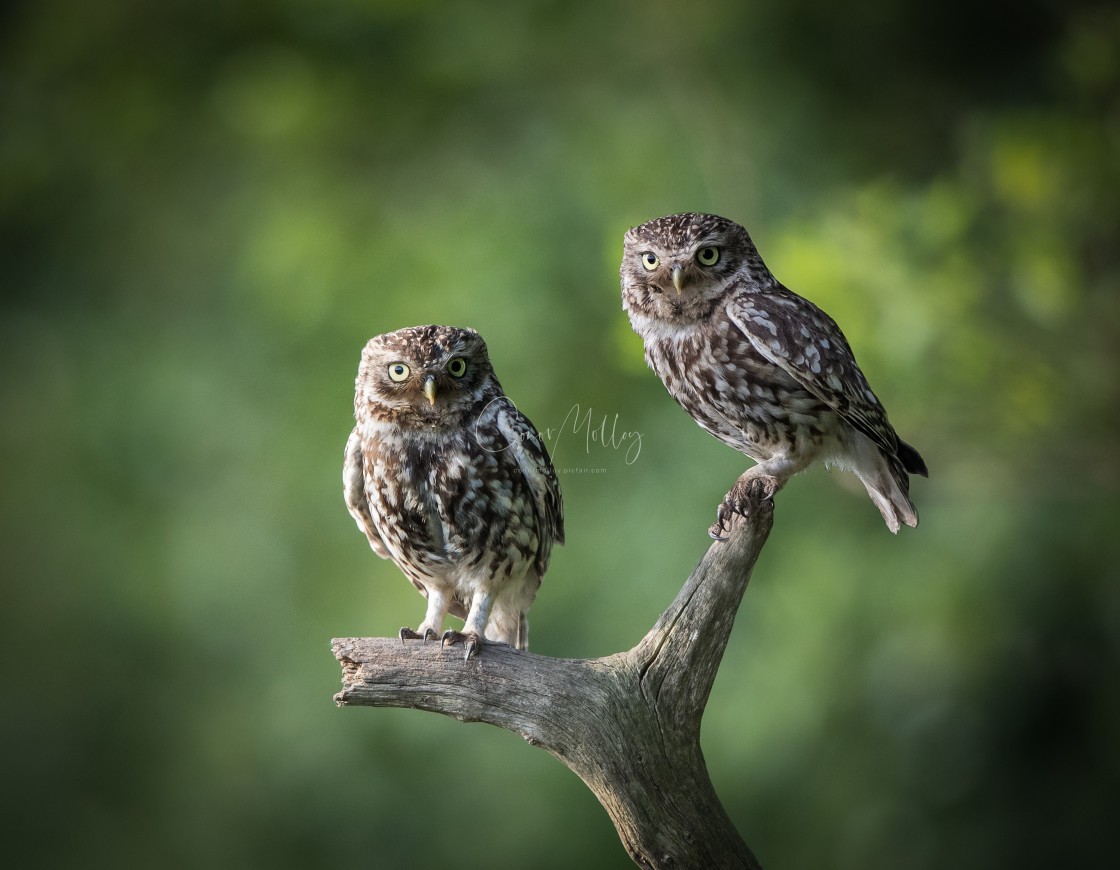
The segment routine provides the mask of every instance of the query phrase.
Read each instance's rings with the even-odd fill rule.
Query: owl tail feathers
[[[916,527],[918,523],[918,517],[916,509],[910,500],[898,490],[885,494],[877,490],[869,483],[865,481],[865,485],[873,501],[879,509],[890,531],[895,534],[899,531],[901,522],[911,527]]]
[[[909,480],[907,472],[898,460],[881,462],[874,474],[859,474],[872,500],[878,508],[891,532],[897,534],[902,523],[913,528],[918,525],[918,515],[914,505],[908,496]],[[916,458],[918,454],[911,449]]]
[[[528,622],[526,613],[522,612],[520,615],[516,648],[520,650],[528,650]]]

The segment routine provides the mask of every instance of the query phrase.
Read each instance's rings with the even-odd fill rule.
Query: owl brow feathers
[[[555,456],[561,436],[569,430],[572,435],[585,434],[585,452],[590,456],[592,443],[618,451],[625,448],[624,460],[626,465],[632,465],[638,458],[641,451],[643,434],[636,430],[618,430],[619,415],[615,414],[608,433],[608,415],[604,414],[596,427],[592,422],[593,409],[588,407],[585,414],[577,402],[571,407],[560,426],[556,429],[549,427],[543,429],[542,436],[549,444],[549,453]],[[501,452],[512,447],[512,442],[500,448],[483,448],[490,452]],[[533,433],[527,431],[519,435],[519,440],[523,441],[533,437]],[[502,397],[507,401],[511,401],[506,397]],[[502,399],[494,399],[491,403]]]

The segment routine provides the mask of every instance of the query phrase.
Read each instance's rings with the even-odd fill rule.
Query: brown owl
[[[643,338],[646,360],[676,401],[709,433],[758,462],[740,478],[719,507],[710,535],[722,540],[733,513],[746,513],[752,487],[772,496],[791,477],[818,461],[852,471],[860,478],[891,531],[897,533],[901,523],[916,527],[918,515],[908,495],[910,473],[929,476],[919,452],[899,439],[836,323],[818,307],[782,286],[766,268],[744,227],[719,216],[691,213],[658,218],[626,232],[621,271],[622,302],[635,332]]]
[[[553,466],[538,431],[504,394],[492,368],[483,338],[472,329],[430,325],[403,329],[374,337],[364,347],[356,379],[355,426],[346,446],[343,479],[347,507],[377,555],[392,559],[427,600],[426,616],[417,631],[401,627],[400,639],[439,639],[447,612],[466,619],[463,630],[442,633],[443,642],[464,642],[468,659],[483,638],[527,649],[527,614],[548,567],[553,544],[564,540],[561,492]]]

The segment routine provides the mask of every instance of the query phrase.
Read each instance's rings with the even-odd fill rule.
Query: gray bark
[[[749,518],[737,518],[727,541],[713,543],[672,604],[635,648],[599,659],[568,659],[547,657],[488,643],[471,659],[464,662],[461,647],[384,638],[335,639],[332,647],[343,668],[343,690],[334,697],[338,705],[410,707],[440,713],[464,721],[482,721],[516,732],[531,744],[546,749],[583,779],[606,809],[632,859],[642,868],[760,868],[758,862],[727,816],[711,784],[700,746],[701,718],[749,577],[773,523],[773,502],[764,501],[753,506]]]

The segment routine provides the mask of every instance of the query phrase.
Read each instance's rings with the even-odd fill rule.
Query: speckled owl
[[[495,375],[482,337],[472,329],[432,325],[402,329],[372,338],[363,350],[355,384],[355,425],[346,446],[343,479],[347,507],[377,555],[392,559],[427,600],[426,614],[418,629],[400,628],[400,638],[464,643],[467,659],[478,650],[482,639],[528,648],[528,614],[549,564],[553,545],[564,541],[562,498],[555,470],[538,431],[505,395]],[[463,631],[442,631],[448,612],[465,620]]]
[[[771,496],[794,475],[819,461],[851,471],[859,477],[890,530],[896,533],[901,525],[917,526],[918,514],[909,496],[909,473],[928,475],[920,453],[899,439],[836,323],[817,306],[782,286],[767,269],[744,227],[719,216],[691,213],[658,218],[626,232],[621,270],[622,301],[634,331],[644,339],[645,358],[675,400],[709,433],[758,462],[738,480],[719,508],[710,534],[719,540],[727,532],[732,514],[747,512],[752,488]]]

